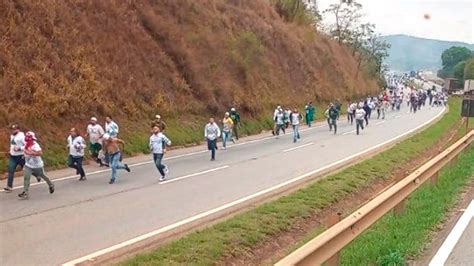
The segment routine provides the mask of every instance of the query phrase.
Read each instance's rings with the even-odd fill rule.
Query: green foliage
[[[441,56],[443,68],[452,67],[456,65],[460,62],[464,61],[470,57],[472,52],[471,51],[471,50],[465,47],[455,46],[453,46],[443,52]]]
[[[377,261],[377,265],[384,266],[402,266],[406,265],[405,259],[402,254],[398,251],[390,251],[389,253],[383,256],[379,257],[379,258]]]
[[[260,65],[262,57],[264,53],[265,48],[258,37],[254,32],[249,31],[245,31],[240,33],[237,37],[232,39],[230,45],[230,56],[233,62],[239,67],[242,72],[246,75],[252,70]]]
[[[471,57],[471,58],[467,60],[465,65],[464,72],[464,79],[466,80],[470,79],[474,79],[474,57]]]
[[[220,223],[199,231],[167,244],[153,251],[138,255],[120,264],[123,265],[180,265],[184,264],[203,265],[210,265],[219,264],[219,261],[227,257],[233,257],[249,253],[255,245],[271,240],[276,236],[291,229],[310,215],[318,212],[344,197],[368,185],[375,179],[388,177],[400,166],[408,162],[436,143],[437,139],[444,135],[448,129],[454,126],[459,119],[460,102],[457,98],[450,101],[450,111],[442,117],[440,121],[413,137],[403,141],[392,148],[368,160],[363,161],[338,173],[327,176],[296,192],[265,204]],[[401,262],[400,256],[395,253],[380,262],[385,262],[389,265],[400,265],[391,263]],[[321,228],[317,228],[308,233],[312,237],[322,232]],[[367,264],[354,263],[350,265],[363,265]],[[288,250],[294,250],[294,246]],[[299,242],[297,246],[303,244]]]
[[[465,61],[462,61],[458,63],[453,67],[453,74],[454,78],[456,78],[460,80],[463,80],[464,78],[464,70],[466,63]]]

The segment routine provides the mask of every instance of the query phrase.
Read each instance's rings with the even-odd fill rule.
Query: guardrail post
[[[403,200],[397,204],[393,209],[395,215],[401,215],[402,211],[403,212],[405,208],[405,200]]]
[[[438,172],[437,172],[431,176],[430,179],[430,183],[434,185],[435,184],[438,182]]]
[[[331,266],[339,266],[340,264],[340,252],[337,252],[337,253],[327,260],[326,265]],[[342,213],[337,213],[329,218],[328,221],[328,226],[330,227],[336,224],[341,221],[341,219]]]

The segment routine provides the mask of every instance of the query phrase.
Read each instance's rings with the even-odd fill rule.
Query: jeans
[[[82,165],[83,159],[83,157],[74,157],[71,155],[69,155],[67,165],[71,168],[76,169],[76,174],[78,174],[82,177],[85,177],[85,173]]]
[[[50,179],[46,175],[43,168],[30,168],[27,166],[25,166],[24,169],[24,192],[28,193],[30,185],[31,174],[41,178],[45,180],[49,187],[54,187],[54,186]]]
[[[217,139],[212,140],[208,139],[207,140],[208,150],[212,151],[211,152],[211,159],[215,159],[215,153],[217,141]]]
[[[23,155],[13,156],[11,155],[9,159],[8,166],[8,172],[7,183],[7,187],[13,187],[13,185],[14,175],[17,167],[20,166],[22,169],[25,163],[25,160]]]
[[[358,136],[359,134],[359,129],[360,127],[363,131],[364,127],[364,120],[360,119],[356,119],[356,131]]]
[[[296,142],[298,138],[299,139],[300,138],[299,129],[299,125],[292,125],[293,129],[293,141]]]
[[[223,131],[222,134],[223,143],[223,147],[226,148],[226,145],[227,141],[230,141],[232,137],[232,133],[231,131],[225,132],[227,131]]]
[[[109,155],[110,157],[112,172],[112,180],[115,181],[117,176],[117,170],[126,168],[124,164],[120,162],[121,152],[117,152]]]
[[[166,167],[161,163],[164,155],[163,153],[159,154],[155,154],[154,152],[153,157],[153,159],[156,167],[161,175],[161,176],[165,176],[165,174],[163,170]]]
[[[280,130],[283,131],[284,135],[285,133],[285,128],[284,124],[276,124],[276,131],[275,133],[278,137],[280,133]]]

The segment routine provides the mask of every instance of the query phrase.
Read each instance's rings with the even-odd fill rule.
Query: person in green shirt
[[[305,116],[306,122],[309,128],[310,126],[311,128],[312,121],[314,120],[314,116],[316,111],[316,108],[314,107],[312,102],[309,102],[305,107]]]
[[[241,120],[240,115],[236,110],[234,107],[232,107],[230,113],[230,117],[232,120],[234,125],[232,128],[233,132],[233,136],[234,134],[236,140],[240,139],[239,138],[239,134],[238,136],[240,126],[240,122]]]

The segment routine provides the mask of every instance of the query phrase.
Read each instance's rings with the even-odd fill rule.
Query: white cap
[[[106,140],[110,139],[110,134],[106,133],[101,137],[105,140]]]
[[[89,120],[96,122],[97,122],[97,118],[95,117],[91,117],[91,119]]]
[[[228,112],[226,112],[225,115],[227,115],[227,116],[231,114]]]
[[[34,132],[30,131],[28,131],[25,135],[26,137],[30,137],[34,140],[38,140],[37,139]]]
[[[231,111],[235,111],[237,110],[233,107],[232,106]]]
[[[277,106],[277,109],[281,109],[281,106]]]
[[[154,116],[158,119],[160,119],[162,117],[159,115]]]

